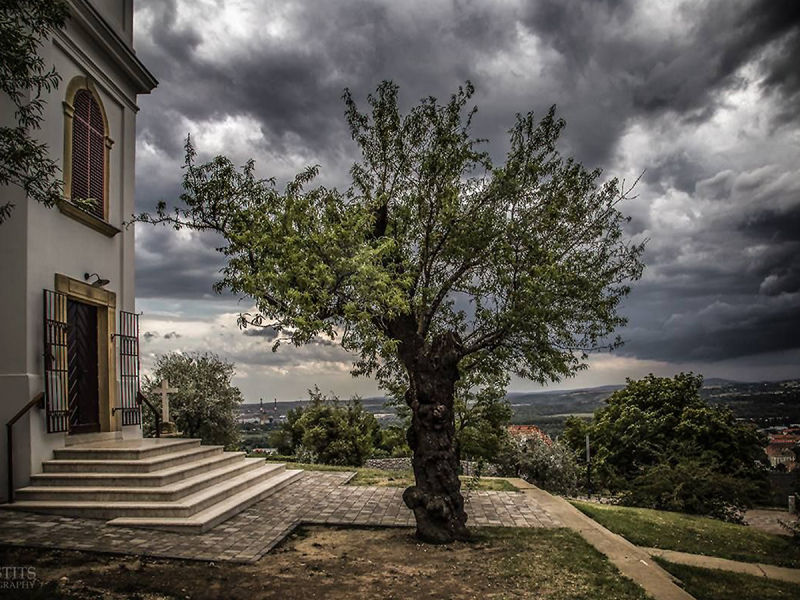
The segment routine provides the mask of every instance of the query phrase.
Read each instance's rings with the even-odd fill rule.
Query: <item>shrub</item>
[[[372,453],[375,443],[380,440],[380,428],[374,416],[363,408],[358,397],[343,403],[335,394],[328,399],[316,388],[310,391],[311,398],[310,405],[291,410],[287,418],[287,422],[282,425],[280,434],[276,434],[275,439],[279,452],[296,454],[303,462],[341,465],[362,466]]]
[[[531,483],[550,492],[567,495],[574,494],[577,490],[579,470],[574,451],[568,445],[537,436],[520,438],[509,436],[505,450],[500,456],[501,470],[506,475],[518,476]]]
[[[588,423],[573,418],[567,421],[564,437],[580,455],[579,459],[585,465],[582,453],[586,434],[590,436],[592,448],[592,471],[597,483],[611,491],[623,493],[624,502],[630,505],[659,508],[712,516],[728,520],[738,520],[743,510],[762,498],[766,490],[765,437],[749,424],[737,422],[729,408],[711,405],[699,396],[703,377],[682,373],[672,378],[660,378],[650,375],[639,381],[629,380],[625,388],[614,393]]]
[[[170,353],[157,358],[152,379],[146,377],[141,391],[155,401],[157,390],[163,379],[167,379],[170,385],[178,390],[169,397],[171,418],[180,432],[187,437],[202,439],[203,443],[224,445],[228,449],[238,448],[240,440],[235,414],[243,400],[240,390],[230,383],[236,369],[233,364],[222,360],[213,353]],[[150,410],[143,409],[145,433],[151,433],[155,427]],[[160,402],[154,402],[159,409]]]
[[[708,516],[730,522],[743,523],[743,508],[753,493],[753,483],[716,472],[713,468],[697,460],[686,459],[674,464],[664,462],[650,468],[631,482],[629,489],[622,494],[619,504],[648,508]]]

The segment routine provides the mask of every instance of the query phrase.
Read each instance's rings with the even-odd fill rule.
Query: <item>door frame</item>
[[[62,274],[55,273],[55,291],[62,293],[70,299],[92,305],[97,307],[98,389],[100,432],[121,431],[121,421],[119,415],[114,414],[113,408],[116,404],[116,364],[113,341],[116,328],[116,294],[111,291],[85,283]]]

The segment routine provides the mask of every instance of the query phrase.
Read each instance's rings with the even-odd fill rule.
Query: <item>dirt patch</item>
[[[575,533],[564,529],[487,529],[476,531],[474,541],[446,546],[420,545],[408,529],[366,529],[310,527],[299,530],[256,564],[241,565],[112,556],[69,551],[0,548],[0,565],[35,566],[37,585],[34,590],[16,590],[12,598],[85,599],[141,598],[254,600],[258,598],[279,598],[286,600],[373,598],[378,599],[420,598],[545,598],[554,600],[588,598],[644,599],[641,589],[622,577],[614,568]]]

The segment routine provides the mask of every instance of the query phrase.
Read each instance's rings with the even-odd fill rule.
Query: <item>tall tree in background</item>
[[[0,89],[10,100],[14,109],[14,126],[0,126],[0,186],[12,184],[21,187],[30,198],[52,208],[62,197],[62,183],[58,176],[59,168],[50,157],[47,145],[34,140],[31,132],[40,128],[45,102],[41,95],[58,87],[61,78],[52,67],[48,70],[42,57],[37,54],[42,44],[55,30],[63,28],[69,13],[66,4],[60,0],[0,0]],[[0,205],[0,225],[9,217],[14,206],[10,201]]]
[[[152,378],[146,378],[143,387],[143,392],[154,399],[156,405],[160,406],[156,396],[163,380],[168,380],[170,386],[178,390],[169,397],[170,416],[179,431],[189,438],[200,438],[206,444],[222,445],[231,450],[237,449],[239,444],[239,433],[236,420],[237,412],[243,400],[240,390],[231,383],[235,370],[234,365],[211,353],[182,353],[174,352],[159,356],[156,362]],[[154,427],[149,411],[144,411],[147,426]]]
[[[459,378],[477,370],[495,379],[509,372],[540,382],[559,380],[585,367],[585,352],[618,345],[606,338],[625,320],[616,314],[619,302],[629,291],[628,282],[641,276],[641,247],[624,241],[618,204],[625,195],[616,179],[599,186],[600,170],[589,171],[558,153],[555,144],[564,125],[552,108],[538,124],[532,113],[519,115],[510,132],[510,149],[504,164],[495,167],[469,131],[475,111],[465,108],[474,90],[469,83],[443,104],[429,97],[402,116],[397,107],[398,86],[384,81],[368,99],[370,110],[363,113],[347,90],[344,95],[347,121],[362,158],[351,168],[352,186],[343,192],[322,187],[306,189],[319,170],[314,166],[296,177],[281,193],[272,180],[256,180],[252,159],[240,171],[224,156],[199,165],[189,139],[181,205],[170,212],[162,202],[156,215],[140,215],[139,220],[220,233],[228,263],[217,286],[253,299],[258,312],[241,316],[240,325],[274,326],[294,344],[305,344],[319,335],[339,337],[344,348],[358,355],[353,374],[372,374],[385,386],[400,387],[413,418],[408,432],[416,483],[404,492],[404,501],[414,512],[420,539],[441,543],[468,537],[455,448],[454,394]]]

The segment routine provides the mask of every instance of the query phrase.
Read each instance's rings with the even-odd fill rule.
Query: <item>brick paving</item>
[[[313,524],[410,527],[414,525],[413,515],[402,502],[403,490],[398,488],[350,486],[344,485],[353,477],[353,473],[309,471],[304,473],[300,479],[204,534],[198,535],[109,526],[104,521],[0,510],[0,544],[78,550],[209,561],[254,562],[268,552],[301,523]],[[466,505],[470,526],[535,527],[560,527],[561,523],[530,495],[517,492],[471,492]]]

